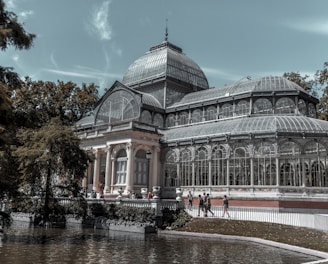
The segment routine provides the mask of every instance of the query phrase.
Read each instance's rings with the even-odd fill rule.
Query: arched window
[[[241,115],[245,115],[249,114],[250,106],[249,102],[245,100],[242,100],[237,103],[235,111],[235,115],[239,116]]]
[[[306,104],[304,100],[303,99],[299,99],[298,102],[298,108],[299,112],[303,115],[306,115],[307,113]]]
[[[164,120],[162,115],[158,113],[156,113],[154,117],[154,121],[153,124],[158,127],[162,128],[163,126]]]
[[[197,123],[202,121],[202,111],[200,109],[196,109],[192,111],[192,123]]]
[[[230,184],[233,185],[250,185],[250,163],[249,154],[246,149],[247,148],[241,147],[237,147],[234,151],[233,157],[232,157],[230,165],[230,171],[232,174],[230,177]]]
[[[203,147],[202,147],[197,150],[195,160],[195,185],[202,186],[207,186],[209,183],[209,172],[208,155],[207,150]]]
[[[310,103],[308,106],[308,109],[309,117],[316,118],[316,108],[314,104]]]
[[[118,90],[109,95],[104,101],[101,105],[97,113],[96,118],[96,124],[110,123],[112,122],[129,119],[138,118],[140,114],[140,109],[139,105],[132,94],[124,90]]]
[[[300,169],[301,162],[300,157],[301,152],[299,147],[295,142],[289,141],[282,145],[281,145],[279,149],[280,159],[279,164],[280,162],[280,185],[285,186],[300,186],[302,181],[302,176],[300,171],[296,171],[298,167]]]
[[[211,165],[212,167],[211,171],[212,175],[212,185],[227,185],[227,159],[228,159],[225,148],[222,146],[218,146],[213,149],[212,154],[212,161]]]
[[[168,152],[166,156],[165,167],[165,181],[164,185],[167,186],[171,187],[174,186],[179,186],[177,174],[177,170],[176,155],[175,154],[172,150]]]
[[[138,150],[138,151],[135,158],[135,163],[134,184],[137,185],[148,185],[149,169],[149,162],[146,158],[146,151],[144,150]]]
[[[127,161],[127,154],[125,150],[126,149],[121,149],[118,154],[117,157],[115,166],[116,170],[115,179],[116,179],[115,183],[118,184],[124,184],[126,183],[126,179]]]
[[[184,111],[180,113],[179,114],[179,125],[184,125],[188,124],[189,119],[189,115],[188,112]]]
[[[254,185],[276,185],[276,162],[275,157],[276,155],[274,145],[269,142],[261,142],[255,149],[253,162],[254,174]]]
[[[184,186],[188,186],[192,185],[192,169],[191,154],[190,150],[186,149],[185,149],[181,151],[180,158],[180,165],[181,185]]]
[[[151,113],[147,110],[143,110],[141,116],[141,122],[149,124],[152,124],[152,120]]]
[[[328,185],[327,172],[326,172],[328,167],[327,152],[325,147],[321,144],[317,142],[309,142],[306,144],[305,153],[306,155],[305,162],[310,165],[305,177],[306,177],[306,183],[308,186],[319,187],[327,187]]]
[[[233,105],[229,103],[225,103],[225,105],[224,103],[220,109],[220,118],[225,118],[234,116],[233,115]]]
[[[287,97],[283,97],[285,98],[281,98],[276,102],[275,109],[275,113],[278,114],[290,114],[295,113],[295,105],[294,101],[291,98]]]
[[[205,119],[206,121],[213,120],[217,119],[217,108],[213,106],[209,106],[206,110],[205,115]]]
[[[253,105],[253,113],[256,114],[271,114],[273,113],[272,104],[267,98],[260,98],[256,100]]]
[[[166,125],[167,127],[171,127],[175,126],[175,114],[169,114],[166,119]]]

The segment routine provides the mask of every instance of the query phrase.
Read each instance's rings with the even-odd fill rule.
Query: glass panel
[[[238,116],[242,115],[246,115],[249,114],[250,106],[249,102],[245,100],[242,100],[238,102],[236,106],[235,113]]]
[[[290,98],[286,97],[282,98],[281,98],[276,102],[275,113],[278,114],[290,114],[295,113],[295,105],[294,101]]]
[[[157,113],[156,113],[154,117],[154,125],[159,127],[162,128],[163,126],[164,120],[162,115]]]
[[[306,112],[307,108],[306,110],[306,104],[304,100],[303,99],[299,99],[298,104],[298,109],[301,114],[306,115],[307,111]]]
[[[199,109],[195,109],[192,113],[192,121],[193,123],[197,123],[202,121],[202,111]]]
[[[253,107],[253,113],[256,114],[271,114],[273,113],[272,104],[268,99],[264,98],[260,98],[255,101]]]
[[[195,185],[201,186],[205,186],[209,184],[209,176],[208,178],[209,172],[208,173],[209,168],[207,151],[206,149],[202,147],[203,148],[198,149],[196,154],[195,163]]]
[[[135,118],[139,117],[140,109],[138,104],[131,93],[123,90],[118,91],[114,92],[107,97],[100,107],[97,114],[96,119],[96,124],[106,123],[111,122],[127,119]]]
[[[141,122],[149,124],[153,123],[152,122],[151,113],[149,111],[145,110],[143,112],[142,110],[141,118]]]
[[[192,169],[191,154],[189,150],[183,150],[181,153],[181,159],[180,157],[181,162],[180,163],[181,185],[184,186],[188,186],[192,185]]]

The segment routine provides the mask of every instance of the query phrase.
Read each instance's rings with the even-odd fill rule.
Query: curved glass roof
[[[181,140],[224,135],[228,134],[231,135],[253,134],[254,135],[280,132],[299,133],[317,133],[326,134],[328,130],[328,122],[303,116],[258,116],[256,117],[250,117],[237,119],[223,120],[218,122],[204,123],[197,125],[173,128],[161,131],[163,135],[162,142],[173,142]]]
[[[253,80],[241,81],[227,86],[216,88],[212,88],[205,91],[200,91],[188,94],[185,95],[182,99],[171,106],[171,108],[192,103],[203,102],[209,100],[217,99],[229,96],[234,96],[239,94],[255,92],[267,92],[290,91],[301,91],[307,93],[306,91],[296,84],[282,77],[274,76],[268,76],[259,79]]]
[[[184,54],[182,53],[182,49],[166,41],[161,44],[153,47],[144,55],[132,63],[129,67],[123,78],[123,84],[130,86],[136,85],[142,83],[160,78],[165,78],[169,77],[201,88],[201,89],[205,89],[209,88],[206,76],[198,65],[192,60]]]

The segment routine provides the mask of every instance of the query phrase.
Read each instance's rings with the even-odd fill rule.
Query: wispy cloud
[[[210,77],[211,76],[215,77],[219,76],[223,79],[227,80],[234,81],[238,80],[243,77],[243,76],[236,74],[227,72],[223,70],[217,68],[213,68],[203,67],[202,68],[206,76]]]
[[[34,11],[32,10],[26,10],[28,11],[23,11],[19,13],[19,17],[25,19],[26,19],[31,16],[34,15]]]
[[[118,74],[107,73],[94,70],[94,68],[91,72],[89,68],[81,67],[76,67],[76,69],[70,70],[65,70],[49,69],[45,69],[45,71],[51,73],[64,76],[69,76],[73,77],[86,78],[97,79],[106,77],[109,78],[117,78],[118,76]]]
[[[104,1],[101,5],[94,10],[89,26],[90,30],[94,33],[98,35],[101,40],[111,40],[112,34],[112,30],[108,20],[109,8],[111,1]]]
[[[287,26],[293,29],[300,31],[313,33],[325,35],[328,35],[328,19],[324,18],[326,19],[313,19],[305,21],[296,21],[287,23]]]

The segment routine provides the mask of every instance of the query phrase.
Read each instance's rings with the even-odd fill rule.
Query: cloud
[[[314,20],[316,19],[310,19],[312,20],[302,21],[296,21],[291,23],[287,23],[287,26],[290,28],[300,31],[313,33],[325,35],[328,35],[328,20],[326,19],[318,20],[320,19]]]
[[[29,10],[27,11],[23,11],[19,13],[19,17],[23,19],[26,19],[31,16],[34,15],[34,11],[33,10]]]
[[[97,71],[93,69],[91,69],[87,67],[80,66],[76,66],[76,68],[72,70],[65,70],[49,69],[45,69],[45,71],[51,73],[64,76],[76,77],[83,78],[90,78],[94,79],[105,78],[117,78],[119,74],[115,74]]]
[[[215,68],[210,68],[204,67],[202,68],[206,76],[211,76],[215,77],[220,76],[220,78],[227,80],[234,81],[238,80],[244,76],[242,76],[237,74],[229,73],[225,71]]]
[[[111,2],[112,1],[106,1],[102,3],[100,7],[96,8],[93,13],[92,16],[90,23],[90,27],[91,31],[99,36],[101,40],[111,40],[112,34],[112,30],[110,25],[108,21],[109,6]]]

